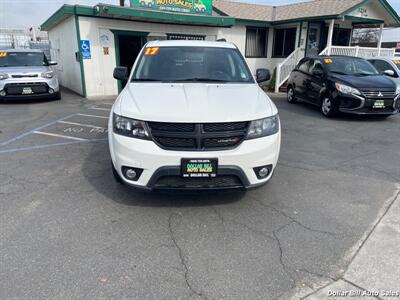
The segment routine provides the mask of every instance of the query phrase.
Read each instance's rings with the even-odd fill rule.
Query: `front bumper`
[[[50,99],[55,98],[60,91],[59,83],[57,78],[55,77],[50,79],[42,78],[29,78],[17,79],[11,78],[4,80],[0,81],[0,92],[6,92],[5,96],[0,96],[0,100],[37,99]],[[25,87],[31,87],[34,93],[30,94],[22,94],[17,90],[22,89]],[[49,89],[53,89],[53,93],[49,93]]]
[[[279,156],[281,138],[280,132],[271,136],[250,140],[246,140],[235,149],[218,151],[174,151],[162,149],[152,141],[137,139],[118,135],[109,130],[109,143],[111,156],[114,167],[124,182],[129,185],[150,190],[155,189],[213,189],[252,188],[266,183],[271,178]],[[218,158],[218,174],[215,180],[203,181],[187,179],[183,180],[181,176],[180,165],[182,158]],[[128,180],[122,173],[122,166],[144,169],[137,181]],[[253,168],[267,165],[272,167],[267,177],[263,179],[258,179]]]
[[[379,99],[380,98],[372,99],[366,98],[358,96],[346,95],[340,94],[338,93],[332,98],[339,103],[339,111],[345,113],[364,115],[370,114],[377,115],[388,115],[397,114],[400,110],[400,97]],[[374,107],[375,102],[379,100],[384,102],[384,107],[379,107],[381,108]]]

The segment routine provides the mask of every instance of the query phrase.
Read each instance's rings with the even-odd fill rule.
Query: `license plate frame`
[[[377,109],[382,109],[386,108],[385,101],[382,99],[376,99],[378,100],[374,100],[372,107],[372,108]]]
[[[213,178],[217,177],[218,169],[218,158],[181,158],[181,176],[185,178]]]
[[[33,94],[33,91],[31,87],[23,87],[22,90],[22,94],[25,95]]]

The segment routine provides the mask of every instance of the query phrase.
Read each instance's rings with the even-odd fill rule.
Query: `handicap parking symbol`
[[[91,55],[90,42],[89,40],[81,40],[81,46],[80,44],[81,50],[82,59],[91,59]]]

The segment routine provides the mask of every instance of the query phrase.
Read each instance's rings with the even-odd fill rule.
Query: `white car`
[[[114,77],[127,83],[112,107],[109,124],[109,143],[114,175],[118,182],[149,190],[160,189],[226,189],[255,187],[266,183],[271,177],[277,164],[281,141],[280,123],[277,108],[256,82],[269,80],[269,71],[265,69],[258,69],[255,81],[246,63],[236,46],[228,42],[188,41],[153,41],[146,44],[137,59],[129,76],[127,67],[117,67],[114,71]]]
[[[398,89],[400,89],[400,57],[375,57],[367,60],[373,64],[375,68],[380,72],[378,73],[385,75],[389,77],[395,82]]]

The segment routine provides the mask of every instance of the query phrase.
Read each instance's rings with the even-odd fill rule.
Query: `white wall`
[[[117,82],[113,77],[113,70],[116,65],[115,47],[114,40],[114,35],[110,30],[121,30],[145,32],[170,33],[187,34],[202,35],[206,35],[208,39],[216,39],[218,29],[214,27],[196,26],[191,26],[167,24],[149,23],[107,19],[84,17],[79,17],[81,39],[86,39],[90,40],[91,48],[91,60],[84,60],[84,67],[86,82],[87,97],[106,96],[110,96],[118,94]],[[104,55],[103,50],[100,44],[99,38],[101,34],[107,34],[110,38],[109,55]]]
[[[75,54],[78,50],[78,45],[76,32],[75,19],[73,15],[67,19],[54,27],[48,32],[51,45],[51,59],[57,61],[58,65],[54,67],[61,85],[82,95],[82,85],[80,69],[80,65],[75,58]]]

